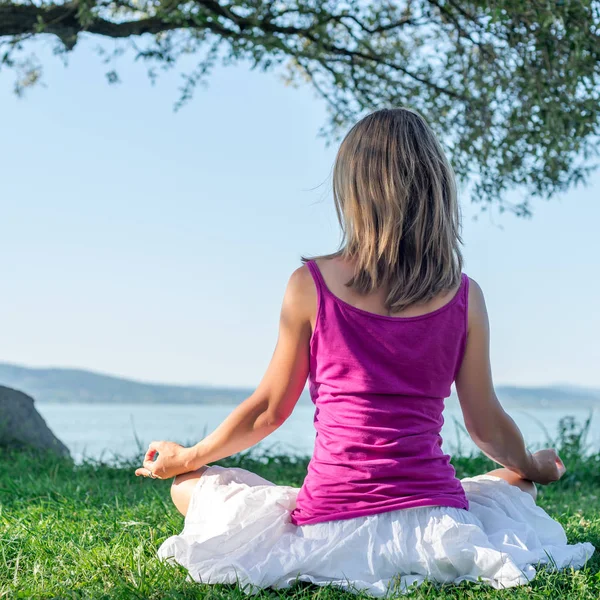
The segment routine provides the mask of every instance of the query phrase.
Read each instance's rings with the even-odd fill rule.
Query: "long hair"
[[[354,275],[345,285],[364,295],[385,285],[389,291],[384,304],[390,312],[398,312],[414,303],[427,301],[444,291],[454,289],[460,282],[463,261],[460,249],[460,216],[454,172],[437,138],[423,117],[416,111],[405,108],[379,110],[368,115],[353,126],[340,144],[333,171],[333,193],[336,212],[343,234],[339,250],[335,253],[314,258],[342,257],[355,263]]]

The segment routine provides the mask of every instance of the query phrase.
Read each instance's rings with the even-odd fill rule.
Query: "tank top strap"
[[[436,314],[442,310],[450,308],[455,311],[454,321],[457,327],[461,328],[466,342],[466,333],[468,329],[468,310],[469,278],[466,273],[461,273],[461,283],[454,297],[445,305],[431,313]],[[305,263],[314,281],[316,287],[318,308],[320,309],[323,304],[329,304],[337,298],[331,293],[315,260],[311,259]],[[351,307],[364,313],[376,317],[382,317],[382,315],[377,315]],[[412,321],[410,317],[403,320],[406,322]],[[342,301],[341,301],[344,305],[351,306]],[[401,317],[397,321],[403,321]],[[394,319],[394,317],[383,317],[388,318]],[[422,316],[426,316],[430,313],[428,313]]]
[[[461,302],[464,313],[464,319],[465,333],[468,327],[468,306],[469,290],[469,286],[470,280],[466,273],[462,273],[461,291],[458,293],[461,293]]]
[[[319,268],[314,260],[310,260],[305,263],[310,272],[315,284],[317,292],[317,296],[319,307],[323,299],[326,295],[328,289]]]
[[[468,300],[469,296],[469,290],[470,278],[464,273],[461,274],[461,287],[457,294],[459,296],[457,304],[461,316],[460,324],[457,324],[461,332],[460,336],[461,340],[460,342],[458,358],[453,376],[453,382],[456,378],[465,354],[468,335],[468,314],[469,304]]]

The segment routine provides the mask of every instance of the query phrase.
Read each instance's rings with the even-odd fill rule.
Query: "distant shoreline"
[[[201,405],[238,404],[254,392],[254,388],[236,388],[146,383],[80,369],[46,368],[33,368],[0,362],[0,385],[20,390],[34,398],[39,403],[88,404],[192,404]],[[495,390],[504,406],[535,409],[554,408],[600,409],[600,389],[565,385],[561,386],[531,387],[507,385],[498,385]],[[311,402],[306,390],[300,402]],[[458,401],[453,394],[446,402],[453,403]]]

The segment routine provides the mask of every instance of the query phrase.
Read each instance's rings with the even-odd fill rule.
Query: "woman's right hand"
[[[532,463],[532,472],[529,478],[533,481],[540,484],[547,484],[558,480],[564,475],[566,468],[564,464],[554,449],[544,449],[536,452],[531,455]]]

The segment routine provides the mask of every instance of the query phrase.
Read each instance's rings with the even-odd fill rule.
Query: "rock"
[[[0,386],[0,447],[21,447],[26,446],[44,450],[51,450],[62,456],[70,456],[69,450],[53,433],[48,427],[44,420],[35,408],[33,398],[19,391],[8,387]]]

